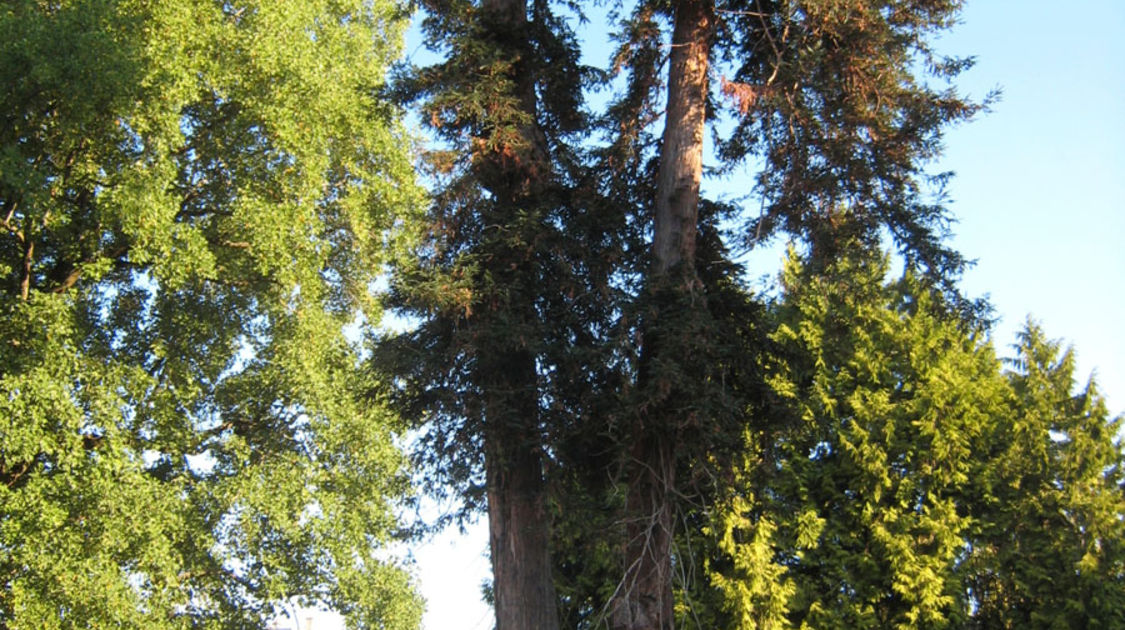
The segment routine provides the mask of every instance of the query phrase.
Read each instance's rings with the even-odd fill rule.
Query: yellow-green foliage
[[[990,346],[963,321],[943,309],[937,295],[909,274],[888,285],[886,259],[853,251],[814,273],[791,257],[783,278],[785,292],[774,337],[787,361],[773,361],[771,384],[780,401],[776,414],[797,419],[796,424],[749,436],[750,453],[737,473],[733,494],[715,510],[710,536],[718,552],[711,560],[709,581],[721,594],[732,628],[807,628],[1118,627],[1122,620],[1125,501],[1121,493],[1123,453],[1114,438],[1121,421],[1110,421],[1092,385],[1073,395],[1073,359],[1031,326],[1022,335],[1014,372],[1004,373]]]
[[[405,574],[382,549],[394,530],[393,501],[407,490],[400,454],[390,440],[399,423],[380,402],[359,397],[375,387],[356,371],[358,349],[342,335],[355,316],[379,317],[368,288],[400,246],[398,228],[409,223],[417,200],[407,139],[393,109],[377,99],[389,63],[400,53],[404,6],[385,1],[17,0],[0,8],[0,323],[0,627],[85,628],[261,627],[288,598],[339,605],[355,627],[416,627],[419,609]]]

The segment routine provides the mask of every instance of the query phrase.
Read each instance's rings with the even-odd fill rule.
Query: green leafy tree
[[[347,615],[353,627],[412,628],[420,619],[407,574],[384,549],[396,527],[393,504],[408,488],[400,456],[391,439],[399,424],[383,403],[356,397],[373,386],[356,369],[359,349],[345,339],[342,329],[361,314],[372,320],[380,315],[368,287],[395,251],[396,235],[418,198],[397,112],[378,99],[386,67],[397,56],[404,26],[403,7],[390,2],[19,0],[0,11],[0,285],[0,627],[259,628],[291,600],[332,605]]]
[[[967,540],[970,551],[963,570],[973,613],[973,628],[1115,628],[1125,626],[1125,452],[1120,441],[1122,418],[1109,419],[1105,402],[1092,379],[1076,391],[1074,354],[1047,338],[1039,326],[1029,322],[1020,334],[1008,378],[1012,391],[1011,406],[992,440],[994,455],[985,471],[991,491],[972,509],[977,525]]]
[[[950,313],[936,292],[909,272],[899,281],[885,285],[887,259],[870,253],[837,258],[818,273],[790,258],[783,280],[785,289],[775,339],[788,360],[775,362],[771,383],[782,404],[779,414],[792,417],[788,429],[772,435],[774,444],[747,455],[741,476],[747,490],[733,494],[711,530],[721,555],[712,582],[723,594],[735,628],[939,628],[957,624],[962,613],[957,564],[972,517],[967,507],[987,456],[991,428],[1004,411],[1007,391],[992,350]]]

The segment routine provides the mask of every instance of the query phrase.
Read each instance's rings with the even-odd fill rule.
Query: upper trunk
[[[672,48],[670,53],[667,106],[656,193],[653,251],[655,276],[666,274],[679,264],[693,269],[697,226],[708,81],[708,68],[713,8],[710,0],[685,0],[676,6]]]
[[[656,296],[672,294],[673,299],[658,298],[662,308],[680,308],[687,302],[673,298],[680,291],[696,292],[699,283],[694,270],[708,80],[708,66],[714,11],[710,0],[685,0],[676,5],[669,68],[667,110],[659,166],[655,206],[653,253],[650,288]],[[649,409],[639,413],[632,436],[630,486],[627,494],[625,566],[624,577],[613,605],[613,630],[668,630],[674,627],[671,546],[673,536],[675,471],[676,409],[684,406],[678,395],[691,392],[663,393]],[[651,367],[655,361],[678,361],[679,357],[662,356],[660,337],[677,331],[660,330],[660,321],[648,322],[639,380],[643,390],[662,391],[661,385],[654,383]],[[658,312],[656,318],[667,316]]]

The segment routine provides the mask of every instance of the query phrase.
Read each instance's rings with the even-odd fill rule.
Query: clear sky
[[[1069,3],[1041,0],[968,0],[961,25],[938,42],[944,53],[977,56],[977,65],[957,82],[963,91],[979,98],[997,86],[1004,92],[992,112],[947,134],[945,156],[935,169],[956,171],[950,190],[957,219],[955,247],[978,263],[964,278],[963,288],[972,296],[989,294],[1000,320],[993,337],[1001,354],[1005,355],[1015,333],[1029,315],[1040,321],[1048,334],[1074,344],[1081,379],[1093,370],[1114,414],[1125,411],[1125,161],[1125,0],[1078,0]],[[491,611],[480,602],[480,585],[488,576],[487,529],[482,523],[463,536],[450,533],[414,550],[421,590],[430,603],[424,622],[426,630],[485,630],[492,627]],[[604,24],[594,19],[586,38],[594,45]],[[418,34],[414,30],[407,49],[420,61]],[[316,621],[314,630],[329,630],[332,623]]]
[[[978,56],[978,64],[959,82],[968,93],[981,94],[998,85],[1004,95],[991,113],[949,134],[943,167],[958,173],[952,185],[953,210],[959,221],[955,243],[964,254],[979,261],[962,285],[973,294],[989,293],[1002,320],[993,337],[999,347],[1008,345],[1028,314],[1040,321],[1049,335],[1073,342],[1083,379],[1093,369],[1114,413],[1125,411],[1125,169],[1125,3],[1120,0],[1083,0],[1071,2],[977,0],[968,2],[962,25],[941,40],[942,47]]]

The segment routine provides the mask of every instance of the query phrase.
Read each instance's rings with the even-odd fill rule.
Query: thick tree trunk
[[[627,511],[625,560],[626,566],[624,578],[619,586],[612,613],[612,627],[616,630],[667,630],[674,626],[671,554],[673,527],[673,509],[669,492],[674,486],[674,459],[671,440],[662,435],[643,435],[632,448],[635,470],[629,481],[627,497]]]
[[[679,265],[686,265],[690,274],[694,263],[705,122],[710,44],[713,25],[713,8],[711,0],[684,0],[677,4],[669,64],[668,97],[657,184],[653,248],[655,277],[666,274]]]
[[[694,266],[708,80],[707,76],[713,21],[712,0],[686,0],[676,3],[668,85],[668,98],[655,201],[654,236],[650,289],[655,295],[670,296],[664,307],[679,308],[686,302],[674,298],[679,293],[700,290]],[[671,549],[674,523],[675,455],[678,422],[672,407],[682,406],[683,401],[672,399],[687,392],[673,392],[639,415],[633,437],[630,485],[627,495],[625,566],[624,576],[613,604],[612,621],[614,630],[669,630],[674,628]],[[662,357],[660,338],[675,331],[656,331],[660,322],[649,322],[639,378],[642,389],[661,391],[660,385],[653,382],[650,368],[654,361],[677,361],[679,357]]]
[[[485,466],[496,621],[496,630],[558,630],[559,625],[550,551],[550,520],[547,516],[535,357],[513,341],[510,348],[482,348],[478,351],[490,357],[481,380],[486,384]],[[519,127],[522,145],[488,156],[495,178],[489,185],[501,216],[510,216],[514,210],[534,203],[536,195],[548,186],[552,171],[545,138],[537,123],[537,99],[534,73],[524,67],[530,47],[525,44],[528,32],[526,0],[483,0],[482,5],[502,44],[511,47],[510,56],[515,62],[515,92],[530,122]],[[513,278],[513,292],[523,296],[510,306],[508,317],[531,322],[537,317],[531,302],[532,288],[520,292],[516,287],[521,281]],[[497,281],[529,263],[527,254],[510,251],[493,258]]]
[[[540,439],[534,424],[538,406],[533,383],[521,382],[534,377],[534,362],[529,354],[509,356],[512,382],[520,391],[514,392],[516,407],[504,409],[486,431],[486,474],[491,554],[497,630],[551,630],[559,628],[549,548],[550,528],[546,512]],[[522,412],[524,424],[518,424],[513,412]]]

